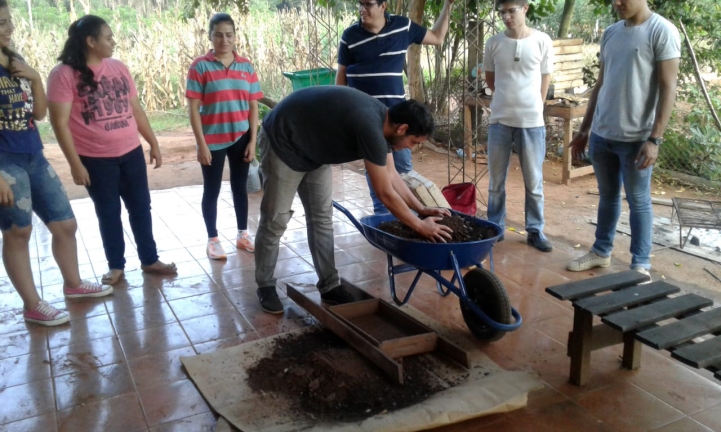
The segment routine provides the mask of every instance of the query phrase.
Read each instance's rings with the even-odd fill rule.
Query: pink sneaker
[[[25,310],[23,314],[25,321],[47,326],[56,326],[69,322],[69,317],[68,313],[57,309],[44,300],[41,300],[32,310]]]
[[[236,245],[238,249],[243,249],[249,252],[253,253],[255,249],[253,240],[252,240],[247,231],[246,230],[243,234],[238,236],[236,240]]]
[[[66,298],[71,298],[100,297],[108,295],[113,293],[113,287],[109,285],[103,285],[85,280],[83,280],[79,286],[75,288],[64,288],[63,291]]]

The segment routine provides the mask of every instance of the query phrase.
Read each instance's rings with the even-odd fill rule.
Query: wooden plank
[[[379,349],[392,358],[401,358],[407,356],[424,354],[435,350],[437,345],[437,334],[433,332],[431,333],[420,334],[401,338],[387,340],[380,343]]]
[[[664,297],[679,292],[681,289],[664,281],[657,281],[647,285],[640,285],[620,290],[609,294],[581,299],[575,302],[573,306],[586,310],[595,315],[599,315],[620,310],[625,307],[633,306]]]
[[[571,88],[578,87],[585,85],[585,84],[582,79],[571,79],[573,80],[555,81],[554,84],[554,88],[555,90],[559,90],[559,89],[563,90]]]
[[[379,308],[379,300],[375,298],[366,300],[343,304],[331,306],[328,308],[336,314],[348,320],[358,317],[375,313]]]
[[[286,284],[288,296],[316,318],[331,331],[344,340],[361,354],[367,358],[376,365],[398,383],[403,385],[403,367],[343,322],[329,310],[317,304],[298,291],[290,284]]]
[[[571,45],[581,45],[585,44],[582,38],[560,38],[556,39],[553,39],[552,44],[553,47],[557,47]]]
[[[411,189],[419,200],[423,204],[428,207],[437,207],[436,202],[430,194],[425,186],[419,184],[419,186],[414,189]]]
[[[568,348],[571,360],[570,365],[570,381],[577,386],[583,385],[588,379],[590,375],[590,365],[591,347],[593,323],[593,316],[587,312],[576,308],[574,315],[574,324],[570,339],[570,344]]]
[[[623,332],[633,331],[643,328],[660,321],[684,315],[689,312],[697,310],[713,305],[713,301],[695,294],[688,294],[664,300],[630,310],[615,313],[602,318],[602,322]]]
[[[553,47],[553,51],[555,55],[570,54],[583,53],[583,46],[581,45],[566,45],[568,46],[563,46]]]
[[[582,69],[585,65],[584,61],[580,60],[575,60],[571,61],[558,62],[554,64],[554,71],[561,71],[577,69]]]
[[[633,270],[629,270],[621,272],[615,273],[548,287],[544,290],[549,294],[561,300],[573,300],[597,294],[606,291],[612,291],[631,286],[650,280],[650,277]]]
[[[441,191],[435,183],[428,189],[428,191],[438,207],[450,208],[450,205]],[[468,151],[468,148],[465,150]]]
[[[554,73],[553,77],[556,82],[560,82],[571,81],[580,79],[583,80],[583,71],[578,69],[572,69],[555,74]]]
[[[671,353],[672,357],[684,363],[697,368],[705,368],[718,362],[721,362],[721,335],[714,338],[676,350]]]
[[[594,169],[592,165],[587,165],[587,166],[572,168],[569,175],[570,178],[574,178],[586,175],[592,174],[594,173]]]
[[[555,62],[561,63],[573,61],[584,61],[584,54],[580,53],[577,53],[573,54],[566,54],[556,55],[555,58]]]
[[[576,118],[582,117],[586,114],[587,105],[586,103],[574,106],[554,105],[546,105],[544,108],[544,116],[549,117],[554,117],[561,118],[565,120],[570,120]],[[569,137],[569,143],[571,138]],[[570,122],[569,127],[570,129]]]
[[[594,351],[619,344],[623,342],[623,333],[604,324],[598,324],[593,326],[591,334],[591,338],[589,344],[589,350]]]
[[[711,310],[650,330],[643,331],[637,334],[636,338],[645,344],[657,349],[666,349],[703,335],[721,331],[721,308]]]
[[[379,308],[385,316],[392,320],[397,324],[410,331],[427,332],[433,332],[431,328],[403,312],[389,303],[381,299],[379,304]],[[462,349],[446,338],[438,335],[436,350],[466,368],[470,368],[470,360],[468,352]]]

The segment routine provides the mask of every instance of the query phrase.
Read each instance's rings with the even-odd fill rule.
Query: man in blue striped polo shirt
[[[360,10],[360,20],[345,30],[342,36],[338,52],[338,70],[336,76],[336,84],[350,86],[371,95],[389,107],[405,101],[405,91],[402,78],[407,49],[412,44],[441,45],[448,30],[450,10],[454,0],[446,0],[440,14],[430,31],[407,18],[386,13],[387,0],[361,0],[357,3]],[[394,163],[398,173],[406,173],[412,170],[412,160],[410,148],[393,152]],[[369,180],[369,185],[375,214],[389,212],[377,198]]]

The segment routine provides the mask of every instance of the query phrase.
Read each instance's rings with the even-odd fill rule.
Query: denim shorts
[[[56,173],[41,151],[31,154],[12,153],[0,151],[0,174],[11,187],[14,197],[13,205],[9,207],[0,206],[0,230],[5,231],[11,229],[13,225],[22,228],[32,225],[32,211],[46,224],[75,218],[66,193]]]

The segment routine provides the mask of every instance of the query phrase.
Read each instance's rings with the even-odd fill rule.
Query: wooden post
[[[590,369],[591,347],[591,342],[593,323],[593,315],[586,311],[576,308],[574,315],[574,324],[572,334],[570,339],[572,343],[570,347],[571,356],[570,381],[574,384],[579,386],[584,385],[588,378]]]
[[[635,332],[627,332],[623,334],[624,343],[622,363],[623,367],[629,370],[634,370],[640,368],[641,360],[642,346],[641,342],[635,339]]]
[[[572,134],[572,120],[568,119],[563,119],[563,146],[562,169],[562,183],[567,186],[570,185],[571,178],[570,173],[572,169],[572,157],[570,145]]]

